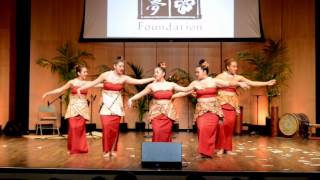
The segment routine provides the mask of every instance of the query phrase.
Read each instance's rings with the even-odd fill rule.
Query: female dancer
[[[166,81],[165,76],[166,72],[164,63],[159,63],[158,66],[154,69],[154,73],[155,81],[147,86],[144,90],[135,95],[128,100],[129,107],[131,107],[133,101],[152,93],[154,99],[153,100],[150,106],[149,115],[150,120],[152,124],[153,133],[152,142],[172,142],[172,127],[173,123],[176,119],[176,114],[175,110],[171,101],[172,96],[174,91],[188,91],[192,90],[180,86],[175,83]]]
[[[218,95],[223,112],[224,116],[223,124],[219,124],[219,132],[217,138],[217,149],[220,149],[216,154],[221,155],[225,152],[230,155],[236,154],[232,152],[232,137],[236,120],[237,113],[240,113],[238,101],[238,97],[236,91],[236,86],[229,86],[227,87],[219,88]],[[276,82],[275,80],[271,80],[266,82],[252,81],[240,75],[236,75],[238,66],[236,60],[232,58],[229,58],[224,61],[226,70],[215,78],[221,79],[227,81],[245,82],[250,86],[273,86]]]
[[[243,88],[248,88],[247,84],[233,81],[228,82],[216,78],[212,78],[208,76],[209,70],[209,64],[203,59],[199,61],[199,65],[196,69],[196,74],[197,80],[193,81],[189,86],[196,92],[197,100],[197,106],[196,104],[194,119],[196,123],[198,130],[198,142],[199,140],[198,150],[200,157],[207,158],[211,158],[215,148],[216,134],[216,130],[218,125],[219,117],[222,117],[223,115],[220,105],[216,98],[217,94],[217,87],[237,86],[241,86]],[[186,93],[182,92],[174,94],[172,98],[175,98],[187,95],[192,93],[192,91]]]
[[[68,150],[70,154],[83,153],[87,153],[88,149],[86,137],[85,121],[90,119],[89,114],[89,110],[87,101],[86,96],[88,91],[81,91],[81,95],[77,95],[77,89],[89,81],[85,81],[88,71],[86,67],[79,65],[75,65],[75,70],[78,77],[67,82],[66,84],[59,88],[45,93],[42,97],[44,100],[48,95],[58,94],[70,88],[71,89],[71,93],[69,97],[69,102],[65,116],[68,120]]]
[[[78,94],[80,94],[80,91],[94,86],[99,83],[103,82],[103,89],[102,93],[103,103],[100,109],[100,115],[102,124],[103,136],[102,140],[103,142],[103,147],[104,157],[108,157],[115,156],[115,152],[113,152],[117,150],[117,145],[119,133],[119,126],[121,118],[124,114],[123,101],[121,92],[125,83],[130,84],[143,84],[148,83],[154,80],[154,78],[139,79],[135,79],[128,76],[124,74],[124,60],[118,57],[113,64],[114,69],[103,73],[95,80],[83,86],[78,89]]]

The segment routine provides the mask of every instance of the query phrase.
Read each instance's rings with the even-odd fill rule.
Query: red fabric
[[[153,133],[152,142],[171,142],[172,140],[172,128],[173,124],[172,120],[163,114],[160,115],[152,119],[152,125]]]
[[[69,118],[68,123],[68,149],[71,154],[82,153],[87,153],[88,151],[88,147],[86,137],[86,132],[85,119],[81,116],[80,115],[78,116]]]
[[[159,90],[161,91],[157,91],[153,93],[153,97],[156,99],[171,99],[171,98],[173,94],[174,93],[170,90]]]
[[[121,91],[123,89],[123,85],[121,84],[112,83],[108,82],[104,82],[103,87],[104,90],[119,91]]]
[[[219,88],[219,90],[232,92],[236,92],[236,87],[228,86],[230,87],[223,87]]]
[[[217,89],[215,88],[205,88],[207,89],[202,89],[196,90],[197,98],[206,98],[215,97],[217,94]]]
[[[203,155],[210,156],[211,158],[215,148],[216,134],[217,127],[219,119],[217,115],[209,112],[198,117],[196,121],[198,130],[198,152]]]
[[[73,94],[77,94],[77,89],[80,87],[76,86],[72,86],[74,87],[71,87],[71,93]],[[86,95],[88,92],[86,89],[85,90],[81,90],[81,94],[82,94]]]
[[[222,124],[219,124],[218,131],[217,142],[216,147],[217,145],[217,149],[223,149],[228,151],[232,151],[232,139],[236,121],[236,111],[234,107],[229,104],[226,104],[222,105],[223,115],[224,113],[224,119]]]
[[[102,128],[103,134],[102,140],[103,142],[103,152],[105,152],[106,153],[111,151],[112,150],[116,151],[117,150],[117,146],[119,133],[119,128],[121,117],[116,115],[101,115]]]

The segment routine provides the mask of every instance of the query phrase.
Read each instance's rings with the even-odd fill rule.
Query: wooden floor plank
[[[218,171],[239,172],[243,171],[266,172],[316,172],[320,170],[320,141],[316,140],[305,140],[297,138],[292,139],[279,137],[275,138],[260,136],[235,136],[233,147],[237,155],[224,155],[220,157],[215,156],[211,159],[197,159],[197,135],[190,132],[180,132],[175,134],[174,142],[182,143],[183,155],[183,167],[181,171],[186,171],[209,172]],[[18,138],[12,138],[1,136],[0,141],[0,167],[7,167],[49,168],[70,168],[93,169],[120,170],[140,171],[143,170],[147,171],[151,169],[142,169],[140,164],[141,158],[141,144],[147,141],[151,141],[151,138],[144,138],[145,133],[129,132],[120,135],[117,157],[111,158],[104,158],[102,151],[102,142],[100,137],[94,138],[88,136],[89,154],[68,155],[67,151],[67,140],[64,138],[38,139],[34,136]]]

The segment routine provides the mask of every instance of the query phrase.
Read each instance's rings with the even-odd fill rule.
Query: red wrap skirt
[[[209,112],[199,116],[196,120],[196,122],[198,130],[198,152],[203,155],[210,157],[212,157],[215,147],[217,125],[218,125],[219,118],[216,114]]]
[[[71,154],[82,153],[86,153],[88,152],[88,148],[86,136],[86,132],[85,119],[81,116],[79,115],[75,117],[70,117],[68,120],[68,149],[70,153]]]
[[[121,117],[122,116],[112,115],[101,115],[102,130],[103,137],[102,135],[103,152],[105,152],[106,153],[111,151],[112,150],[116,151],[117,150],[117,146],[119,134],[119,128]]]
[[[229,104],[226,104],[222,105],[222,108],[224,116],[224,120],[222,124],[219,124],[218,131],[217,142],[216,147],[217,145],[217,149],[223,149],[228,151],[232,151],[232,139],[234,131],[236,120],[237,115],[236,110],[234,107]]]
[[[171,142],[172,140],[172,131],[173,121],[165,115],[163,114],[159,115],[152,119],[152,125],[153,133],[152,142]]]

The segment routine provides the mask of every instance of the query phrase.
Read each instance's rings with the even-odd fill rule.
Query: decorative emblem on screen
[[[139,13],[138,18],[141,19],[200,19],[201,17],[200,6],[200,0],[139,0],[139,8],[138,6]]]

